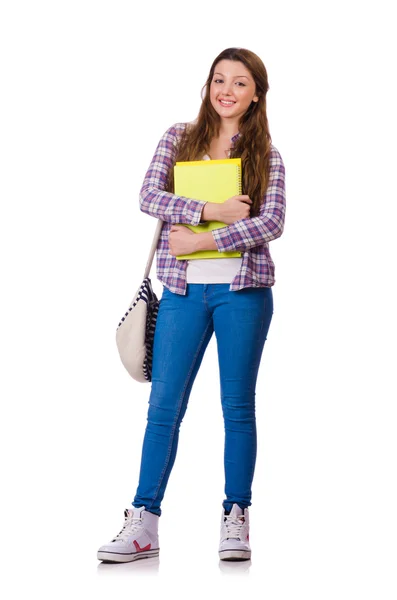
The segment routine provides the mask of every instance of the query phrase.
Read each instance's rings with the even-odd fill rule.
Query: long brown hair
[[[200,160],[209,150],[211,140],[219,135],[221,119],[212,106],[210,99],[210,86],[214,75],[216,64],[225,59],[243,63],[250,72],[254,80],[256,88],[257,102],[252,101],[250,106],[242,117],[239,126],[240,135],[230,154],[230,158],[241,157],[242,161],[243,180],[242,185],[243,194],[248,194],[253,203],[251,207],[251,216],[257,216],[267,188],[269,179],[271,140],[266,109],[266,95],[269,88],[266,68],[260,58],[251,51],[241,48],[228,48],[220,53],[215,59],[212,65],[205,85],[202,90],[202,104],[196,121],[186,128],[179,142],[175,161],[183,161]],[[174,192],[173,169],[171,169],[167,188],[169,192]]]

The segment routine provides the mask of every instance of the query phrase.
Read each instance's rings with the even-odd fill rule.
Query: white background
[[[395,343],[396,338],[395,247],[395,144],[396,136],[395,35],[390,2],[203,2],[51,1],[3,1],[0,12],[1,108],[1,426],[2,475],[1,548],[5,597],[78,598],[199,597],[210,592],[225,598],[310,599],[396,599],[397,520]],[[211,341],[195,384],[181,429],[179,450],[163,503],[160,524],[160,561],[100,566],[95,551],[122,529],[123,513],[136,491],[150,385],[133,382],[119,362],[114,332],[142,277],[156,221],[139,210],[138,191],[159,139],[170,124],[195,119],[200,105],[200,92],[214,57],[230,45],[249,48],[263,59],[269,75],[268,112],[272,140],[284,159],[287,179],[287,214],[284,235],[270,245],[276,266],[275,311],[259,374],[257,390],[258,454],[251,510],[252,563],[221,564],[217,556],[223,485],[223,433],[215,339]],[[162,291],[153,269],[152,278],[156,293]]]

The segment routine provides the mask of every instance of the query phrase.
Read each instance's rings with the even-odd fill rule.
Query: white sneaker
[[[233,504],[232,510],[229,515],[222,510],[220,543],[219,548],[219,556],[221,560],[247,560],[251,558],[251,550],[249,542],[249,517],[248,508],[242,509],[237,504]]]
[[[98,560],[109,562],[129,562],[138,559],[151,557],[159,555],[159,550],[158,527],[159,516],[145,510],[145,506],[139,508],[125,509],[124,514],[125,520],[123,528],[117,536],[110,542],[99,549],[97,554]]]

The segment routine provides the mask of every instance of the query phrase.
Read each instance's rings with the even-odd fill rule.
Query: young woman
[[[151,392],[149,401],[148,418],[142,451],[139,484],[131,508],[124,511],[125,522],[121,532],[98,552],[98,560],[124,562],[159,554],[158,523],[161,512],[160,506],[176,456],[180,425],[186,410],[189,396],[207,346],[215,331],[217,342],[225,436],[224,458],[225,496],[222,507],[219,558],[226,560],[238,560],[251,558],[248,508],[251,504],[251,490],[256,458],[255,388],[262,353],[273,313],[274,264],[269,253],[268,243],[282,234],[285,214],[285,173],[282,158],[271,142],[266,111],[267,72],[260,58],[247,49],[231,48],[223,51],[211,66],[199,115],[195,122],[175,124],[166,131],[159,143],[144,180],[140,196],[140,210],[164,221],[157,249],[157,275],[163,286],[154,339]],[[174,195],[173,168],[176,161],[222,159],[242,157],[243,193],[218,204]],[[177,260],[175,256],[208,249],[223,251],[241,251],[241,258]],[[210,219],[224,222],[226,227],[205,233],[196,233],[181,224],[197,225]],[[206,503],[211,492],[204,490]]]

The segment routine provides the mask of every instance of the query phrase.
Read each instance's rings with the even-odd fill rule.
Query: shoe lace
[[[244,524],[245,520],[244,516],[233,517],[229,515],[225,515],[224,520],[226,528],[227,535],[227,539],[236,539],[240,540],[241,530]]]
[[[125,518],[125,522],[122,529],[112,541],[125,541],[132,534],[138,532],[142,524],[142,518],[136,518],[129,516]]]

